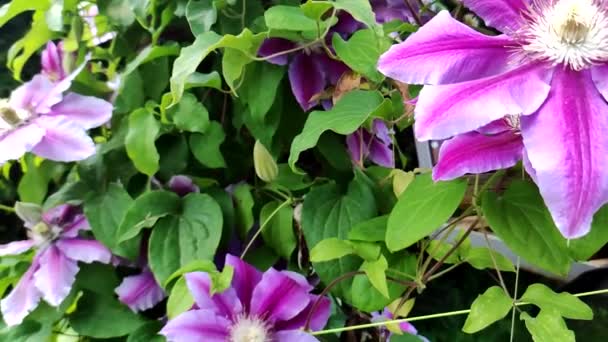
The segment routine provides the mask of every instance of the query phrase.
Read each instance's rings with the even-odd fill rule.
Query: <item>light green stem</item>
[[[323,330],[310,333],[313,335],[323,335],[343,332],[377,327],[407,322],[411,322],[431,319],[447,317],[467,314],[471,312],[470,308],[465,310],[461,310],[434,314],[414,317],[377,322],[359,325]],[[608,294],[608,289],[602,289],[604,290],[599,290],[575,294],[576,297],[582,297],[603,294]],[[527,302],[517,302],[513,305],[518,306],[527,305],[532,304]]]

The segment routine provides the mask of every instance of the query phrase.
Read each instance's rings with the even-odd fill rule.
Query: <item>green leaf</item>
[[[205,32],[210,31],[211,27],[217,22],[217,10],[215,1],[203,0],[189,0],[186,6],[186,17],[191,30],[194,36],[196,36]]]
[[[143,78],[138,70],[134,70],[124,77],[121,81],[118,91],[118,95],[116,98],[114,112],[117,113],[127,113],[138,110],[143,110],[144,102],[145,98]]]
[[[551,310],[542,310],[536,318],[532,318],[528,313],[522,311],[521,319],[525,321],[525,324],[528,330],[532,335],[534,342],[554,342],[558,341],[563,342],[575,342],[575,335],[573,331],[568,329],[564,320],[557,311]]]
[[[465,262],[467,262],[472,266],[477,269],[483,270],[484,269],[495,269],[497,266],[500,271],[512,272],[516,271],[510,259],[498,252],[494,250],[491,251],[489,248],[482,247],[484,248],[471,248],[463,257]]]
[[[588,234],[583,237],[578,239],[570,240],[568,246],[571,256],[576,260],[581,261],[585,261],[589,259],[608,243],[608,205],[604,205],[600,210],[596,212],[593,218],[591,230]]]
[[[314,111],[310,114],[302,131],[299,135],[295,137],[291,146],[289,161],[290,168],[296,172],[296,163],[299,157],[300,153],[316,145],[322,133],[329,130],[333,131],[339,134],[346,135],[352,133],[363,124],[373,111],[382,103],[383,99],[380,93],[373,91],[369,91],[355,90],[344,95],[340,101],[329,111]]]
[[[220,90],[222,89],[222,82],[220,74],[216,71],[213,71],[207,74],[195,72],[188,77],[185,85],[185,89],[188,89],[200,87],[205,87],[212,88]]]
[[[173,96],[173,104],[178,103],[180,100],[184,91],[186,80],[195,72],[199,65],[209,53],[215,49],[215,46],[221,39],[223,37],[214,32],[210,31],[197,36],[193,44],[182,49],[179,56],[174,62],[172,74],[170,81],[171,88],[171,92]]]
[[[162,327],[162,323],[159,321],[151,321],[142,325],[131,334],[129,336],[125,342],[162,342],[166,341],[164,336],[158,334],[158,333]]]
[[[261,209],[259,222],[263,223],[268,221],[268,222],[262,231],[262,235],[266,244],[272,248],[277,254],[287,260],[289,260],[297,245],[296,237],[295,237],[293,225],[293,208],[289,205],[284,205],[281,209],[277,209],[283,204],[277,201],[273,201],[268,203]],[[275,213],[273,217],[269,216]]]
[[[255,172],[258,177],[265,182],[272,182],[278,175],[278,166],[276,162],[273,157],[265,146],[258,140],[256,140],[253,150],[253,156],[254,166]]]
[[[44,201],[48,191],[48,186],[51,179],[53,167],[50,161],[42,161],[41,163],[37,164],[34,155],[25,156],[25,163],[27,166],[27,170],[19,182],[17,190],[21,201],[26,202],[40,204]]]
[[[168,109],[167,112],[169,116],[178,129],[189,132],[205,133],[209,127],[210,124],[208,111],[203,104],[199,102],[195,96],[187,92],[176,105]]]
[[[348,240],[355,240],[373,242],[384,242],[385,240],[388,219],[388,215],[383,215],[360,223],[354,226],[351,230],[348,235]]]
[[[130,74],[135,70],[141,65],[149,62],[158,58],[170,56],[175,56],[179,54],[180,50],[180,46],[176,42],[172,42],[165,45],[152,45],[148,46],[142,50],[138,53],[137,57],[127,64],[123,73],[123,78]]]
[[[119,243],[128,240],[138,235],[142,229],[154,226],[159,219],[171,214],[175,214],[179,211],[180,205],[180,199],[178,195],[169,191],[152,191],[143,194],[135,200],[126,213],[118,229]]]
[[[103,339],[128,335],[142,325],[145,321],[123,304],[119,302],[117,298],[110,296],[84,291],[82,296],[78,302],[77,311],[69,316],[69,322],[71,327],[77,332],[82,335],[90,337]]]
[[[588,305],[578,298],[568,293],[564,292],[558,294],[554,292],[549,288],[543,284],[537,283],[529,286],[521,298],[520,301],[533,303],[543,310],[555,310],[563,317],[572,319],[589,320],[593,319],[593,311]]]
[[[46,11],[50,6],[50,0],[14,0],[4,4],[0,9],[0,27],[4,26],[6,23],[16,16],[26,11]]]
[[[154,175],[159,169],[159,161],[160,157],[155,146],[155,141],[160,129],[160,124],[154,117],[154,115],[145,108],[141,108],[131,113],[129,117],[129,122],[128,131],[125,140],[125,146],[129,157],[133,162],[136,168],[141,172],[149,176]]]
[[[30,30],[20,39],[15,42],[10,48],[7,55],[7,66],[12,70],[14,79],[20,80],[22,70],[29,58],[49,41],[55,38],[55,34],[48,28],[45,18],[44,11],[36,11],[34,14]]]
[[[316,21],[320,21],[324,14],[331,8],[332,8],[332,4],[309,0],[300,6],[304,14],[310,18]]]
[[[269,29],[292,31],[313,31],[317,30],[317,21],[307,16],[300,7],[279,5],[280,6],[274,6],[268,9],[264,14],[266,25]]]
[[[122,186],[118,184],[110,184],[106,192],[96,194],[84,202],[84,212],[96,238],[115,253],[124,257],[131,259],[136,259],[139,254],[139,244],[136,240],[132,246],[119,245],[119,230],[120,224],[134,202],[133,200]]]
[[[220,48],[228,48],[236,51],[225,50],[222,63],[224,76],[229,86],[234,92],[234,81],[240,77],[243,67],[252,61],[251,56],[255,55],[260,44],[265,37],[264,33],[253,34],[250,30],[245,28],[239,35],[227,35],[221,36],[214,32],[210,31],[197,35],[193,44],[182,49],[179,57],[175,60],[170,83],[173,100],[172,104],[178,103],[182,96],[187,80],[196,70],[199,64],[214,50]]]
[[[376,261],[381,255],[381,248],[380,244],[371,242],[361,241],[350,241],[353,248],[355,254],[367,261]]]
[[[447,182],[433,182],[430,174],[424,174],[416,177],[399,198],[388,219],[386,237],[387,248],[392,251],[400,250],[408,247],[427,236],[447,221],[458,207],[467,189],[467,181],[459,179]]]
[[[371,283],[381,294],[388,298],[389,298],[388,286],[385,273],[388,268],[388,263],[385,257],[381,255],[379,259],[373,262],[367,261],[364,262],[361,267],[361,270],[365,272]]]
[[[149,243],[149,264],[159,284],[165,284],[174,272],[196,260],[212,260],[218,247],[222,232],[223,218],[221,208],[209,195],[192,193],[184,197],[182,215],[173,217],[166,217],[158,221],[151,235]]]
[[[382,26],[376,22],[376,17],[369,1],[367,0],[337,0],[334,2],[332,2],[334,8],[345,11],[352,15],[356,20],[365,24],[370,28],[374,30],[379,37],[384,35]]]
[[[252,227],[255,221],[253,213],[253,209],[255,202],[251,192],[251,186],[242,182],[234,188],[233,195],[235,203],[235,208],[237,232],[239,233],[240,237],[244,239],[249,231]]]
[[[221,168],[226,167],[225,161],[220,149],[221,144],[225,141],[225,134],[221,124],[215,121],[210,121],[207,131],[203,134],[192,134],[190,137],[190,148],[196,159],[205,166],[211,168]]]
[[[506,295],[501,287],[497,286],[492,286],[483,294],[478,296],[473,303],[471,307],[471,311],[466,320],[462,330],[466,333],[472,334],[484,329],[493,323],[505,317],[512,308],[512,299]]]
[[[494,233],[499,236],[513,252],[532,264],[554,273],[562,275],[568,274],[570,263],[569,253],[565,241],[555,226],[541,196],[533,184],[521,181],[516,181],[511,184],[501,197],[491,192],[486,192],[482,199],[483,213]]]
[[[334,260],[350,254],[353,254],[354,252],[352,245],[347,241],[342,240],[335,238],[327,238],[319,242],[311,249],[310,254],[310,260],[313,262],[320,262]]]
[[[391,44],[383,37],[378,37],[371,29],[357,31],[350,37],[348,41],[343,40],[339,34],[333,35],[333,46],[336,51],[337,56],[347,65],[353,70],[365,76],[374,82],[381,82],[385,77],[378,71],[376,66],[380,55],[386,51]]]
[[[337,185],[332,183],[313,188],[305,197],[302,215],[302,228],[308,247],[313,249],[321,241],[329,238],[346,239],[349,231],[354,225],[372,218],[378,213],[373,192],[361,173],[357,172],[354,180],[350,182],[347,190],[344,194]],[[361,264],[360,258],[353,256],[346,256],[334,261],[315,263],[314,267],[323,282],[328,283],[345,273],[358,270]],[[352,280],[344,280],[333,289],[333,293],[344,298],[347,302],[352,303],[351,290]]]
[[[431,240],[426,250],[429,255],[436,260],[443,259],[451,249],[452,249],[453,245],[437,240]],[[460,262],[460,256],[458,250],[447,257],[443,262],[446,264],[455,264]]]
[[[266,115],[270,110],[276,98],[280,83],[285,73],[285,67],[275,65],[268,63],[252,63],[247,69],[245,79],[239,91],[242,101],[247,104],[253,120],[264,120]]]
[[[174,285],[169,296],[167,304],[167,315],[169,319],[172,319],[184,312],[189,310],[194,304],[194,299],[191,294],[187,286],[185,278],[181,276]]]

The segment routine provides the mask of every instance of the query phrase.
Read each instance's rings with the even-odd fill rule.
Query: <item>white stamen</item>
[[[60,227],[53,225],[49,226],[44,222],[41,221],[29,229],[27,233],[28,237],[33,240],[38,248],[44,248],[60,236],[62,230]]]
[[[266,322],[260,319],[253,317],[242,316],[242,317],[237,318],[236,322],[230,330],[230,342],[271,342],[271,338],[268,326]]]
[[[563,64],[575,70],[581,70],[594,64],[600,62],[608,61],[608,14],[604,8],[601,0],[536,0],[531,6],[528,16],[528,25],[523,28],[521,34],[524,40],[523,49],[534,58],[551,61],[555,64]]]

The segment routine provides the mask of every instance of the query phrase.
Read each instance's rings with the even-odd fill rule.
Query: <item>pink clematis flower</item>
[[[402,334],[404,333],[416,336],[420,342],[430,342],[426,337],[419,335],[417,330],[411,323],[407,322],[403,322],[398,324],[398,329]],[[394,315],[388,308],[384,308],[384,310],[380,312],[372,312],[372,317],[371,322],[380,322],[389,321],[395,319]],[[391,341],[391,337],[394,333],[386,327],[379,327],[380,334],[384,341],[389,342]]]
[[[312,306],[319,297],[309,293],[313,288],[304,277],[296,273],[285,271],[280,272],[272,268],[263,273],[236,257],[227,254],[225,263],[235,268],[231,287],[221,293],[210,295],[211,281],[209,275],[203,272],[189,273],[185,275],[187,285],[195,301],[195,309],[186,312],[169,321],[160,333],[166,337],[169,342],[179,342],[202,341],[210,342],[243,341],[310,342],[318,340],[302,330]],[[326,298],[322,298],[313,315],[310,326],[312,330],[320,330],[326,325],[330,312],[330,301]]]
[[[166,296],[165,292],[158,284],[153,274],[145,262],[141,273],[136,275],[125,277],[119,286],[115,290],[116,293],[120,301],[128,306],[133,312],[144,311],[150,309],[163,300]]]
[[[56,44],[50,40],[41,54],[41,73],[53,82],[60,81],[66,78],[69,73],[69,63],[73,60],[65,57],[72,56],[69,54],[65,54],[63,47],[63,41]]]
[[[379,60],[379,70],[388,76],[406,83],[426,84],[417,101],[415,131],[418,140],[453,138],[441,148],[440,161],[434,171],[434,180],[447,180],[469,173],[478,173],[510,167],[523,158],[525,168],[535,181],[558,228],[566,238],[578,238],[589,232],[594,213],[608,201],[608,80],[608,12],[606,0],[464,0],[464,4],[483,18],[487,24],[505,33],[497,36],[484,35],[453,19],[448,12],[443,11],[403,43],[394,46]]]
[[[14,90],[8,100],[0,100],[0,165],[10,160],[18,159],[27,152],[32,152],[37,155],[47,159],[66,162],[82,160],[92,156],[95,152],[95,145],[92,139],[87,135],[86,130],[100,126],[109,121],[112,113],[113,107],[109,102],[95,97],[85,96],[70,92],[62,94],[69,89],[71,82],[84,67],[84,64],[68,76],[61,78],[63,70],[59,68],[56,46],[50,44],[43,56],[43,74],[36,75],[33,79]],[[55,82],[44,75],[45,72],[52,72],[62,80]]]
[[[16,208],[17,213],[25,223],[29,239],[10,243],[5,245],[0,245],[0,256],[15,255],[22,254],[34,248],[35,253],[32,263],[13,290],[0,303],[0,307],[4,320],[8,326],[19,325],[31,311],[36,308],[41,298],[53,306],[59,306],[70,292],[76,276],[79,270],[78,261],[89,263],[95,262],[110,263],[112,256],[111,252],[98,241],[78,236],[81,231],[91,230],[85,217],[77,207],[66,205],[59,206],[45,213],[36,205],[17,203]]]

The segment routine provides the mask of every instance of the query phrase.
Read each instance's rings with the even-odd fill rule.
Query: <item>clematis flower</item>
[[[97,46],[102,44],[116,37],[116,32],[110,32],[100,33],[97,25],[96,20],[99,14],[99,10],[96,4],[91,2],[81,2],[78,6],[79,11],[78,12],[81,17],[88,27],[90,34],[90,44],[93,46]]]
[[[419,140],[438,140],[451,138],[441,149],[439,165],[434,170],[434,180],[447,180],[469,173],[478,173],[510,167],[523,158],[525,168],[535,181],[558,228],[566,238],[578,238],[589,232],[594,213],[608,201],[608,104],[608,11],[605,1],[585,0],[463,0],[464,4],[484,19],[487,24],[505,33],[497,36],[484,35],[456,21],[444,10],[403,43],[394,46],[379,60],[379,70],[388,76],[406,83],[425,84],[417,102],[415,132]]]
[[[0,100],[0,165],[10,160],[18,159],[27,152],[32,152],[37,155],[47,159],[66,162],[82,160],[92,156],[95,152],[95,146],[93,140],[87,135],[86,130],[99,126],[109,121],[113,108],[109,102],[95,97],[85,96],[70,92],[63,94],[70,86],[72,81],[85,65],[83,65],[57,83],[42,74],[36,75],[33,79],[14,90],[8,100]]]
[[[107,248],[97,241],[79,236],[80,232],[90,230],[89,224],[79,208],[67,205],[60,206],[43,213],[37,205],[17,203],[16,211],[24,223],[29,239],[10,243],[5,245],[0,245],[0,256],[15,255],[21,254],[33,249],[35,254],[31,265],[11,292],[0,303],[0,307],[4,320],[8,326],[18,325],[38,304],[41,298],[52,306],[59,306],[70,292],[76,276],[79,270],[78,262],[92,263],[93,262],[110,263],[112,254]]]
[[[176,175],[171,178],[168,183],[169,189],[177,194],[182,197],[183,197],[190,193],[200,193],[200,188],[194,183],[190,177],[182,175]]]
[[[406,0],[371,0],[370,3],[376,16],[376,21],[379,23],[385,23],[396,20],[412,23],[414,22],[414,17],[405,2]],[[410,4],[413,10],[418,11],[420,7],[418,1],[409,1]]]
[[[349,154],[356,165],[363,165],[363,160],[368,159],[378,165],[389,168],[394,168],[395,164],[394,155],[392,148],[392,141],[389,130],[384,121],[380,119],[374,119],[372,125],[372,130],[371,132],[364,128],[360,128],[352,134],[348,135],[346,139]]]
[[[318,104],[318,100],[314,99],[315,95],[321,93],[327,86],[336,84],[343,73],[350,70],[345,64],[329,57],[323,48],[321,42],[317,45],[310,46],[292,53],[271,57],[268,62],[278,65],[289,65],[288,74],[292,91],[297,101],[303,110],[307,111]],[[278,53],[297,48],[300,44],[283,38],[269,38],[262,43],[257,54],[262,57],[268,57]],[[357,30],[361,25],[347,13],[342,11],[338,16],[338,22],[330,31],[327,36],[327,44],[331,46],[331,38],[334,33],[346,36]]]
[[[286,271],[279,272],[271,268],[263,274],[250,265],[231,255],[226,255],[226,264],[234,267],[234,274],[230,288],[221,293],[210,294],[211,283],[209,275],[203,272],[193,272],[185,275],[186,283],[195,301],[195,309],[186,312],[169,321],[160,333],[166,337],[169,342],[184,342],[197,341],[216,342],[233,341],[237,342],[256,341],[299,342],[318,341],[313,336],[301,330],[306,323],[306,319],[313,304],[319,297],[310,293],[313,287],[299,274]],[[326,325],[330,312],[330,300],[322,297],[320,303],[313,314],[310,326],[311,330],[320,330]]]
[[[393,327],[391,326],[390,328],[385,326],[379,328],[381,337],[383,341],[390,342],[392,334],[396,332],[402,334],[404,333],[413,335],[418,337],[421,342],[430,342],[426,337],[419,335],[417,330],[411,323],[407,322],[403,322]],[[382,322],[392,320],[395,318],[392,312],[388,308],[384,308],[384,310],[380,312],[373,312],[371,322]]]

